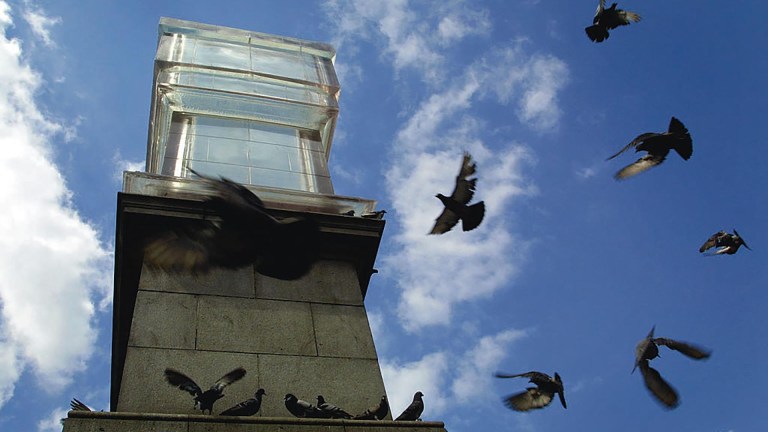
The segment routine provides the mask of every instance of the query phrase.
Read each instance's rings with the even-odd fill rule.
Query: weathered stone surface
[[[113,419],[85,418],[70,418],[64,421],[63,432],[134,432],[138,431],[145,432],[188,432],[188,423],[185,421],[172,421],[142,420]]]
[[[260,300],[202,296],[199,301],[198,319],[197,348],[202,350],[305,355],[313,356],[317,355],[310,305],[305,303],[286,301]]]
[[[199,410],[194,409],[193,397],[188,393],[168,384],[164,377],[164,369],[169,368],[178,370],[191,378],[204,390],[208,388],[226,373],[238,367],[244,367],[247,372],[245,377],[224,390],[225,397],[215,403],[213,413],[218,413],[250,397],[262,385],[259,381],[259,359],[255,354],[235,353],[226,353],[202,351],[128,347],[117,411],[124,412],[166,413],[177,414],[200,414]]]
[[[303,301],[353,305],[363,305],[363,300],[356,271],[351,263],[340,261],[331,261],[323,260],[315,263],[311,271],[302,278],[296,281],[285,281],[271,278],[256,274],[256,294],[257,298]]]
[[[291,416],[284,404],[284,395],[291,393],[304,400],[315,403],[317,395],[321,394],[330,402],[354,414],[361,413],[378,401],[385,391],[377,360],[373,359],[361,359],[264,355],[259,355],[260,371],[263,371],[259,379],[269,396],[262,401],[263,416]]]
[[[195,349],[197,297],[192,295],[163,293],[148,291],[138,291],[129,341],[129,346],[157,347]]]
[[[186,272],[169,272],[143,265],[139,285],[139,290],[159,291],[222,296],[247,297],[254,298],[254,268],[250,266],[235,270],[230,270],[219,268],[213,268],[205,274],[194,275]]]
[[[344,357],[377,359],[376,352],[365,309],[361,306],[345,306],[322,304],[311,304],[312,314],[315,327],[315,336],[317,340],[317,347],[319,356]]]

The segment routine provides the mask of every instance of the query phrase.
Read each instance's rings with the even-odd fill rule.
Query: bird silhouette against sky
[[[286,280],[295,280],[308,272],[316,259],[319,226],[313,219],[302,217],[279,220],[272,216],[258,197],[247,188],[226,178],[217,179],[206,177],[190,169],[212,193],[205,201],[206,208],[211,210],[221,220],[187,220],[179,219],[177,225],[149,241],[144,248],[145,261],[150,265],[173,271],[205,272],[215,266],[233,269],[253,264],[261,275]]]
[[[225,375],[218,380],[207,390],[203,392],[199,385],[186,375],[173,369],[169,368],[165,370],[165,378],[168,383],[178,388],[191,394],[194,398],[195,403],[194,407],[199,407],[204,414],[207,409],[210,415],[212,412],[213,404],[219,399],[223,397],[223,390],[229,385],[241,379],[245,376],[246,372],[245,368],[236,368]]]
[[[498,378],[510,378],[523,377],[528,378],[530,382],[538,387],[529,387],[525,391],[504,397],[504,404],[509,408],[518,411],[528,411],[532,409],[540,409],[548,406],[551,402],[556,392],[563,407],[567,409],[567,406],[564,395],[564,387],[559,374],[555,371],[554,378],[544,373],[534,371],[518,374],[507,374],[498,372],[494,375]]]
[[[661,377],[660,373],[649,365],[650,361],[660,356],[658,346],[661,345],[681,353],[692,359],[700,360],[710,358],[711,352],[702,348],[686,343],[666,338],[654,338],[655,325],[646,337],[636,345],[636,351],[635,364],[632,372],[639,368],[643,377],[645,385],[651,393],[660,402],[666,407],[671,409],[677,407],[679,403],[679,397],[677,391],[667,382]]]
[[[733,234],[730,234],[725,231],[720,231],[714,234],[698,249],[702,253],[714,247],[718,247],[719,249],[713,253],[716,255],[725,254],[734,255],[742,245],[747,249],[752,250],[734,228]]]
[[[412,403],[394,420],[397,421],[415,421],[419,419],[424,409],[423,394],[420,390],[414,394]]]
[[[482,222],[485,211],[484,201],[471,205],[467,205],[472,198],[474,194],[477,178],[469,179],[476,171],[476,164],[472,162],[470,153],[465,152],[463,156],[460,172],[456,178],[455,187],[451,195],[447,197],[439,193],[435,196],[442,202],[445,207],[437,219],[433,228],[429,234],[442,234],[450,230],[461,220],[463,231],[469,231],[474,229]]]
[[[590,40],[594,42],[602,42],[607,39],[610,35],[608,30],[614,29],[620,26],[628,25],[632,22],[639,22],[641,19],[640,15],[636,13],[616,8],[617,3],[613,3],[607,10],[605,7],[605,0],[600,0],[593,21],[593,25],[585,28],[586,33]]]
[[[631,148],[635,148],[635,152],[644,151],[648,154],[616,173],[615,178],[619,180],[633,176],[660,164],[665,160],[669,152],[674,149],[685,161],[691,157],[693,150],[691,137],[686,127],[676,118],[672,116],[667,132],[657,133],[652,132],[639,135],[632,141],[617,153],[606,160],[611,160]]]
[[[259,388],[256,392],[253,397],[221,412],[219,415],[226,416],[251,416],[257,413],[261,407],[262,397],[266,394],[264,389]]]

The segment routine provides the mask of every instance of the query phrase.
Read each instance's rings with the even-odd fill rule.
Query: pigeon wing
[[[616,173],[614,177],[618,180],[622,180],[634,176],[660,164],[665,160],[665,157],[660,155],[646,155],[635,162],[625,167]]]
[[[619,25],[628,25],[632,22],[638,22],[641,20],[641,16],[634,12],[623,10],[617,10],[617,14],[619,21]]]
[[[677,393],[661,376],[658,371],[649,366],[647,361],[643,361],[640,365],[640,369],[646,386],[651,393],[664,405],[669,408],[675,408],[679,402]]]
[[[70,403],[71,410],[76,411],[92,411],[90,407],[87,406],[87,405],[75,398],[73,398]]]
[[[222,377],[218,380],[211,386],[210,390],[216,391],[217,393],[221,393],[225,387],[241,379],[245,376],[246,372],[244,368],[240,367],[231,371]]]
[[[724,234],[726,234],[722,231],[716,233],[709,237],[699,249],[699,252],[704,252],[709,249],[716,246],[719,238]]]
[[[525,391],[505,397],[504,400],[505,405],[509,408],[518,411],[527,411],[533,409],[539,409],[545,407],[551,403],[553,396],[553,394],[541,391],[540,389],[531,387]]]
[[[618,156],[628,150],[635,147],[639,144],[650,138],[652,138],[661,135],[661,134],[651,132],[645,133],[638,136],[628,144],[615,154],[605,160],[610,160]]]
[[[709,358],[711,354],[711,352],[702,348],[686,343],[664,338],[657,338],[653,341],[659,345],[663,345],[673,350],[675,350],[691,358],[699,360]]]
[[[470,153],[465,152],[463,156],[461,168],[456,180],[456,184],[453,192],[451,196],[452,199],[461,204],[467,204],[473,197],[476,186],[477,179],[467,179],[476,172],[476,164],[473,162]]]
[[[605,0],[600,0],[597,7],[593,20],[593,24],[597,24],[599,20],[600,16],[603,12],[605,7]]]
[[[182,390],[187,392],[196,397],[202,394],[201,388],[190,378],[182,373],[169,368],[164,371],[165,377],[167,382],[172,385],[177,387]]]
[[[452,211],[445,207],[436,220],[435,224],[429,234],[442,234],[452,229],[459,221],[459,217]]]

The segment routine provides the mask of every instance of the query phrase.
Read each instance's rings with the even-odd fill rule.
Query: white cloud
[[[144,160],[140,161],[132,161],[123,159],[119,153],[116,153],[113,159],[113,164],[115,168],[113,172],[113,178],[115,181],[122,182],[124,172],[127,171],[131,172],[138,171],[144,171],[146,166],[146,162]]]
[[[61,22],[61,17],[49,17],[45,15],[44,11],[38,8],[32,8],[24,11],[22,14],[23,19],[27,22],[36,37],[37,37],[47,46],[56,46],[50,36],[50,27]]]
[[[62,429],[62,425],[61,420],[66,417],[67,413],[66,409],[57,408],[52,411],[47,418],[43,419],[38,422],[38,432],[45,432],[49,431],[54,432],[60,432]]]
[[[0,314],[0,339],[3,345],[0,373],[0,405],[12,396],[14,386],[23,370],[30,368],[46,390],[57,391],[70,382],[73,374],[84,369],[86,361],[92,353],[96,335],[93,321],[95,309],[92,297],[104,297],[111,287],[112,254],[99,241],[98,232],[80,216],[74,207],[63,177],[52,161],[53,141],[57,136],[65,138],[71,129],[48,118],[36,104],[35,94],[42,84],[42,77],[24,62],[20,40],[7,38],[6,31],[12,24],[8,3],[0,2],[0,147],[0,172],[4,174],[0,187],[0,200],[10,204],[0,215],[0,299],[2,303]]]
[[[433,419],[445,410],[447,402],[446,393],[441,390],[444,386],[449,369],[448,364],[448,357],[443,351],[426,355],[418,361],[402,364],[395,362],[381,361],[380,365],[383,379],[387,388],[387,394],[393,418],[397,417],[413,400],[414,393],[420,391],[424,394],[425,408],[422,418]]]

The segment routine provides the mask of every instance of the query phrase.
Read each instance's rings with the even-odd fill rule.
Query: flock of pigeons
[[[214,216],[198,220],[186,220],[149,239],[144,248],[145,263],[168,271],[205,272],[212,267],[238,268],[253,264],[257,272],[270,277],[286,280],[298,279],[307,273],[317,258],[318,224],[312,218],[302,217],[279,220],[272,216],[258,197],[245,187],[225,178],[214,179],[190,170],[204,182],[211,193],[204,203]],[[693,151],[691,134],[679,119],[672,117],[667,132],[650,132],[639,135],[608,160],[615,158],[630,149],[647,154],[614,174],[617,180],[626,179],[661,164],[672,149],[686,161],[691,157]],[[429,234],[442,234],[449,231],[461,221],[463,232],[478,228],[484,217],[485,206],[483,201],[470,205],[476,186],[476,166],[469,153],[464,153],[453,191],[450,196],[436,195],[444,207]],[[665,407],[673,408],[678,405],[678,394],[649,363],[658,356],[660,344],[696,360],[707,359],[711,352],[690,344],[666,338],[653,338],[654,329],[637,344],[634,370],[639,368],[647,388]],[[553,377],[541,372],[532,371],[519,374],[496,373],[497,378],[528,378],[535,386],[504,398],[505,405],[514,410],[525,411],[547,407],[557,393],[563,408],[567,408],[561,377],[556,372]],[[389,411],[388,399],[384,395],[378,404],[355,416],[328,402],[319,394],[316,406],[291,394],[285,394],[285,407],[293,416],[308,418],[383,419]],[[212,413],[214,403],[221,398],[225,387],[243,378],[246,369],[238,368],[225,375],[204,392],[191,378],[173,369],[166,369],[165,376],[168,383],[191,394],[202,412]],[[604,0],[600,0],[592,25],[584,30],[593,42],[603,42],[610,36],[608,31],[641,20],[637,13],[616,9],[616,2],[606,9]],[[712,255],[734,254],[742,245],[750,249],[735,229],[731,233],[720,231],[712,235],[698,250],[703,253],[712,248],[718,248]],[[220,415],[254,415],[259,411],[265,390],[259,388],[252,398],[223,411]],[[418,420],[424,408],[423,394],[416,391],[412,403],[396,420]],[[75,398],[71,404],[72,410],[91,410]],[[360,217],[383,218],[384,210]],[[354,216],[354,212],[346,212],[346,216]]]

